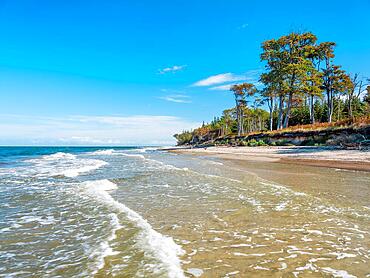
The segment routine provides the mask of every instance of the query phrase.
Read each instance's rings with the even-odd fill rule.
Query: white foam
[[[283,262],[282,264],[281,262],[281,267],[277,269],[282,270],[283,270],[287,268],[287,264]]]
[[[28,160],[28,162],[34,163],[36,166],[29,169],[34,172],[37,176],[51,176],[62,175],[66,177],[75,177],[83,173],[95,170],[109,163],[101,160],[93,159],[77,158],[77,156],[69,153],[60,152],[50,155],[46,155],[39,158]]]
[[[155,147],[146,147],[144,148],[139,149],[136,151],[143,153],[147,152],[148,151],[154,151],[159,149]]]
[[[276,211],[281,211],[285,210],[286,207],[288,203],[286,200],[285,202],[279,203],[275,208]]]
[[[42,225],[47,225],[54,224],[55,222],[55,218],[52,216],[42,217],[40,216],[28,215],[26,216],[22,216],[18,221],[18,223],[26,224],[27,223],[37,222]]]
[[[140,215],[123,204],[115,201],[107,191],[117,188],[115,184],[107,180],[99,180],[97,181],[89,181],[82,184],[88,193],[93,195],[108,206],[122,213],[125,213],[128,218],[137,225],[137,227],[141,229],[141,232],[137,243],[141,248],[145,250],[155,258],[161,262],[161,268],[163,268],[167,271],[168,277],[178,278],[179,277],[185,277],[181,265],[179,257],[185,253],[180,246],[176,244],[172,238],[163,235],[154,230],[148,222]],[[149,267],[154,268],[153,271],[156,271],[155,265],[150,265]]]
[[[187,272],[195,277],[199,277],[202,276],[203,272],[203,270],[198,268],[190,268],[186,270],[188,271]]]
[[[114,149],[106,149],[102,150],[98,150],[90,153],[90,154],[95,155],[110,155],[114,154]]]
[[[161,166],[162,169],[169,170],[185,171],[189,171],[189,168],[183,167],[185,168],[180,168],[172,165],[163,163],[163,162],[152,159],[149,159],[144,157],[145,160],[154,164],[158,164],[157,165]]]
[[[248,196],[244,196],[243,194],[240,194],[239,197],[240,200],[246,201],[251,205],[254,207],[256,207],[256,210],[259,212],[263,212],[264,210],[260,201]]]
[[[324,267],[320,269],[322,270],[322,271],[331,275],[334,277],[347,278],[356,278],[356,276],[349,274],[347,271],[343,270],[338,270],[328,267]]]
[[[85,159],[81,161],[81,166],[76,167],[78,168],[64,170],[58,173],[67,177],[75,177],[82,173],[87,172],[91,172],[89,171],[95,170],[99,168],[108,164],[107,162],[99,160],[89,160]]]
[[[255,253],[249,254],[238,252],[234,252],[232,253],[236,256],[246,256],[244,257],[252,256],[261,257],[267,255],[264,253]]]
[[[68,153],[60,152],[58,152],[50,155],[46,155],[42,156],[42,159],[47,160],[51,160],[68,159],[75,159],[76,157],[75,155]]]
[[[216,165],[225,165],[223,163],[215,161],[209,160],[209,163]]]
[[[307,270],[315,271],[317,268],[310,262],[311,263],[307,263],[306,265],[301,267],[297,267],[296,270],[300,271]]]
[[[113,250],[109,243],[113,240],[116,239],[116,233],[119,229],[123,228],[122,227],[119,222],[119,220],[116,214],[112,213],[113,214],[109,215],[111,219],[111,225],[112,227],[111,234],[106,240],[101,242],[97,248],[93,247],[92,251],[89,257],[95,259],[95,263],[92,265],[90,265],[92,275],[94,275],[101,269],[105,266],[105,258],[108,256],[118,255],[121,252],[113,251]],[[110,186],[106,182],[106,187],[102,190],[109,190],[114,189],[114,187]]]
[[[225,277],[229,277],[231,275],[236,275],[240,273],[240,271],[234,271],[232,272],[227,273],[226,272]]]
[[[143,155],[139,154],[133,154],[121,153],[117,153],[117,154],[128,157],[139,158],[143,160],[147,160],[146,159]]]
[[[340,259],[349,258],[353,258],[357,256],[355,254],[347,253],[332,252],[327,254],[332,255],[337,256],[335,257],[339,260]]]

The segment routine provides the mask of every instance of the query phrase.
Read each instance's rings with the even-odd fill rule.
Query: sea
[[[277,163],[229,161],[212,156],[194,156],[168,152],[152,147],[0,147],[0,277],[370,277],[370,173]]]

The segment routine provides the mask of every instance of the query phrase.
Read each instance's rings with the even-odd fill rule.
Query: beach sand
[[[231,160],[279,163],[290,164],[294,164],[334,168],[352,170],[365,171],[370,172],[370,151],[348,150],[326,147],[310,147],[284,146],[277,146],[275,147],[269,146],[267,147],[219,147],[197,148],[177,148],[165,149],[171,152],[185,154],[206,156],[210,156],[226,160]]]

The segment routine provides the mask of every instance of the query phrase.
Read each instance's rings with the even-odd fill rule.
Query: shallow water
[[[182,277],[186,276],[215,277],[318,277],[369,277],[370,238],[370,173],[270,163],[257,163],[222,161],[210,158],[170,154],[149,149],[34,148],[0,151],[0,193],[1,199],[0,210],[0,277]]]

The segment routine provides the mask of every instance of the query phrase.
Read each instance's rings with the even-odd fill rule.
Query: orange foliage
[[[209,126],[205,126],[198,128],[194,130],[194,134],[202,136],[204,136],[209,133],[211,129],[210,128]]]
[[[322,130],[331,128],[336,129],[334,128],[356,127],[360,127],[368,125],[370,125],[370,115],[366,116],[352,119],[346,119],[330,123],[327,122],[311,124],[303,125],[298,125],[279,130],[260,132],[254,132],[246,134],[244,135],[250,135],[263,133],[266,134],[272,134],[288,132],[297,131],[311,131]]]

